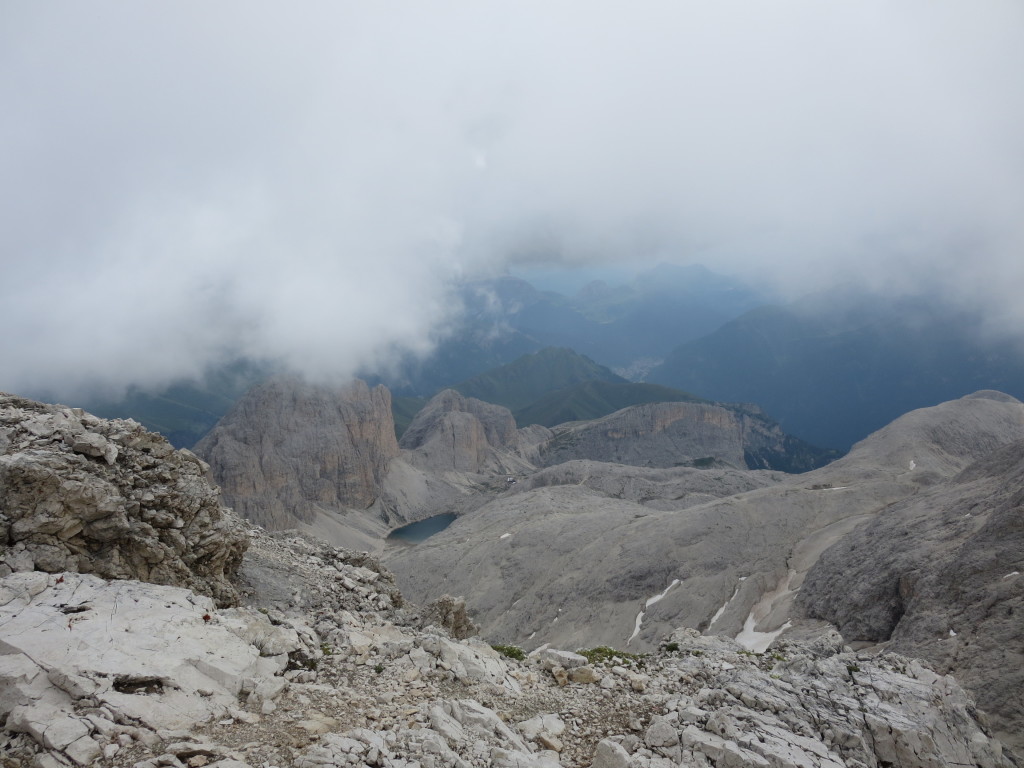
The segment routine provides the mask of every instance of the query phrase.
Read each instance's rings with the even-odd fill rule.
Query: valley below
[[[904,415],[832,462],[799,474],[777,471],[795,442],[751,407],[683,402],[635,405],[596,420],[518,428],[510,410],[447,390],[433,397],[396,439],[387,388],[356,383],[335,389],[277,377],[250,391],[193,452],[176,451],[132,422],[106,422],[81,412],[8,397],[0,436],[5,612],[0,619],[1,663],[25,656],[49,671],[43,678],[14,670],[0,674],[13,755],[43,750],[40,767],[99,764],[156,768],[204,754],[209,765],[515,766],[519,768],[698,765],[1010,765],[1022,743],[1024,672],[1024,527],[1024,403],[990,390]],[[33,653],[29,617],[79,604],[64,631],[90,630],[85,644],[107,643],[103,579],[138,579],[197,591],[154,599],[188,607],[191,617],[161,618],[190,632],[221,626],[257,648],[251,670],[226,673],[205,662],[198,669],[235,693],[222,700],[177,669],[152,674],[148,652],[126,645],[151,705],[102,693],[123,678],[79,660],[66,669]],[[74,743],[50,737],[38,718],[66,718]],[[840,697],[811,707],[801,695],[814,680]],[[194,743],[187,724],[212,718],[222,724]],[[91,706],[105,725],[72,726]],[[208,703],[183,719],[191,695],[207,696]],[[142,583],[130,599],[141,606],[150,588]],[[291,639],[281,646],[265,638],[283,630]],[[221,489],[203,490],[201,475],[214,478]],[[182,704],[157,701],[174,689]]]
[[[297,402],[349,402],[337,412],[373,413],[373,428],[323,421],[328,409],[318,405],[315,432],[295,413],[291,425],[276,423],[266,432],[293,434],[297,447],[317,433],[350,435],[336,466],[386,459],[360,476],[374,478],[342,512],[317,500],[318,490],[284,507],[275,528],[298,527],[338,545],[375,552],[394,575],[404,595],[421,605],[447,594],[463,597],[485,640],[524,648],[609,646],[639,653],[654,651],[680,625],[738,642],[752,652],[764,652],[777,637],[812,637],[834,624],[854,647],[918,655],[963,678],[1011,743],[1023,708],[1024,656],[1017,616],[1023,598],[1016,577],[1024,544],[1013,514],[989,505],[999,488],[1024,486],[1004,475],[984,473],[998,455],[1024,460],[1024,404],[991,390],[906,415],[856,445],[845,457],[798,475],[760,467],[786,464],[790,438],[754,409],[686,402],[632,406],[596,420],[518,428],[509,410],[447,390],[439,394],[417,414],[396,445],[390,441],[386,390],[317,391],[295,383]],[[234,467],[217,450],[230,429],[260,435],[259,424],[233,424],[230,417],[195,449],[209,461],[231,507],[280,503],[273,489],[253,487],[256,495],[237,498],[230,491]],[[446,522],[411,546],[390,544],[388,533],[418,520],[438,522]],[[316,466],[315,454],[263,454],[259,466]],[[937,597],[935,581],[977,584],[970,596],[955,588]],[[983,554],[995,528],[1007,541],[997,552]],[[268,450],[266,438],[252,437],[241,450]],[[958,511],[974,496],[971,515]]]

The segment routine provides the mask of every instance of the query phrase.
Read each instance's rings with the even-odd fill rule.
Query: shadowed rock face
[[[176,451],[162,436],[149,432],[133,421],[103,420],[82,411],[0,394],[0,545],[0,574],[36,570],[51,572],[76,571],[113,579],[131,579],[184,587],[212,596],[221,604],[234,603],[238,597],[231,582],[248,542],[239,522],[221,506],[217,489],[206,480],[207,465],[187,451]]]
[[[754,409],[699,403],[670,402],[632,406],[592,421],[567,423],[554,428],[554,437],[542,450],[542,461],[545,467],[576,459],[586,459],[648,467],[668,467],[692,465],[727,465],[737,468],[769,468],[801,472],[820,466],[827,460],[826,454],[785,434],[779,426]]]
[[[1024,747],[1024,737],[1013,728],[1024,712],[1024,497],[1024,441],[997,449],[950,481],[893,506],[828,549],[807,575],[798,604],[811,617],[827,619],[838,627],[847,642],[882,642],[898,653],[925,658],[941,673],[952,672],[969,688],[1011,745]]]
[[[294,378],[278,377],[250,390],[194,450],[209,462],[214,476],[224,493],[225,502],[246,518],[275,531],[295,526],[296,522],[309,523],[316,518],[318,509],[368,508],[378,499],[390,461],[398,456],[389,392],[383,385],[371,389],[361,380],[340,388],[313,386]]]

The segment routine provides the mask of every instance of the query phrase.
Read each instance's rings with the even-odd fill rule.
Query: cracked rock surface
[[[93,573],[107,579],[132,579],[184,587],[214,597],[220,605],[233,603],[238,597],[231,580],[248,542],[239,523],[220,503],[219,490],[207,480],[207,466],[189,451],[176,451],[162,436],[149,432],[132,420],[102,420],[79,409],[39,403],[0,392],[0,575],[29,570]]]
[[[958,764],[1008,768],[1013,764],[957,682],[904,657],[850,652],[835,632],[807,642],[783,644],[764,655],[751,654],[730,640],[678,629],[657,652],[642,657],[608,650],[591,655],[549,648],[520,661],[503,655],[477,639],[457,640],[400,599],[390,577],[372,558],[298,536],[251,531],[249,557],[261,565],[246,572],[245,607],[217,609],[211,600],[184,589],[75,574],[17,573],[0,580],[0,715],[6,724],[0,743],[8,766],[256,767],[497,768],[728,766],[936,766]],[[262,576],[272,583],[264,594],[251,579]]]

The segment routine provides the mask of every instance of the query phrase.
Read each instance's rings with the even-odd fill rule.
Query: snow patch
[[[949,636],[952,637],[956,637],[957,635],[957,633],[952,629],[950,629],[949,632]]]
[[[781,626],[776,629],[766,632],[757,631],[756,627],[759,621],[764,619],[770,615],[775,604],[798,591],[791,588],[791,584],[796,576],[796,571],[790,570],[788,576],[778,584],[774,590],[763,595],[761,599],[752,607],[742,629],[734,639],[745,648],[756,653],[764,653],[772,642],[784,631],[792,626],[792,621],[788,620]]]
[[[714,624],[721,618],[728,606],[735,598],[738,594],[739,590],[739,584],[737,584],[732,595],[716,612],[709,623],[706,631],[710,631]],[[742,582],[747,577],[740,577],[739,581]]]
[[[503,539],[505,539],[512,536],[512,534],[510,533],[504,533],[498,538]]]
[[[648,608],[663,599],[671,589],[680,583],[679,579],[674,579],[670,584],[663,592],[648,599],[645,603],[645,607]]]
[[[1014,571],[1010,573],[1003,577],[1003,579],[1007,579],[1020,575],[1020,571]]]
[[[641,629],[642,624],[645,613],[644,611],[640,611],[637,615],[635,621],[635,625],[634,630],[632,634],[627,641],[627,645],[638,635]]]
[[[753,609],[745,621],[743,630],[737,634],[735,640],[746,649],[755,653],[764,653],[773,641],[784,631],[792,626],[792,621],[788,621],[777,629],[769,632],[760,632],[755,630],[756,622]]]
[[[909,470],[912,471],[916,468],[916,463],[914,460],[910,460],[909,465]]]
[[[635,620],[635,626],[633,632],[627,641],[627,645],[639,634],[645,614],[646,610],[664,598],[668,592],[680,583],[680,579],[674,579],[662,592],[647,599],[644,604],[644,609],[639,612]]]

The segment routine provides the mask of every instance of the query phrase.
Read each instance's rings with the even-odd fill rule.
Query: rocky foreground
[[[82,412],[4,396],[0,402],[0,749],[4,768],[94,766],[201,768],[373,766],[377,768],[570,768],[667,768],[674,766],[1015,766],[957,681],[901,656],[851,652],[832,631],[774,645],[766,654],[749,653],[732,640],[677,629],[653,653],[635,656],[603,647],[582,652],[542,648],[520,659],[516,648],[495,649],[471,636],[475,629],[461,602],[447,597],[422,610],[405,603],[391,575],[373,558],[290,533],[271,534],[243,523],[219,504],[202,462],[129,422],[105,422]]]
[[[371,559],[306,539],[253,531],[242,580],[267,579],[268,590],[247,595],[248,607],[222,609],[190,590],[76,574],[15,573],[0,581],[0,717],[6,718],[0,745],[7,766],[204,766],[320,766],[553,768],[560,766],[663,768],[671,766],[1010,766],[1015,764],[987,734],[984,718],[956,682],[900,656],[852,654],[834,633],[803,644],[785,644],[764,655],[750,654],[732,641],[679,629],[657,653],[636,657],[606,650],[583,654],[545,649],[519,662],[477,640],[454,638],[444,626],[467,627],[456,602],[422,613],[403,605],[390,579]]]

